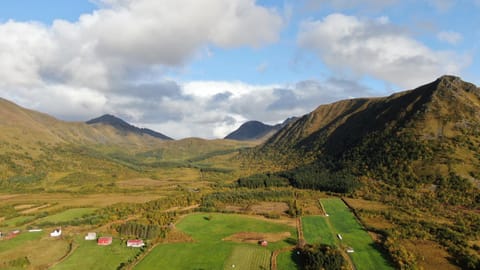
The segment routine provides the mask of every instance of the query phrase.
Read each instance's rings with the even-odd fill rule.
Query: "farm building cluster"
[[[1,232],[0,230],[0,240],[8,240],[14,238],[20,234],[22,233],[22,231],[17,229],[7,232]],[[32,233],[37,232],[42,232],[42,229],[29,229],[28,232]]]

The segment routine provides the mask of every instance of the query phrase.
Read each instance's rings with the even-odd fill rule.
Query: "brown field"
[[[344,199],[348,204],[350,206],[355,209],[371,210],[376,211],[381,211],[389,209],[390,207],[380,202],[375,201],[371,201],[362,199],[344,198]]]
[[[386,229],[394,227],[394,225],[380,216],[369,217],[365,217],[361,216],[361,220],[366,226],[370,226],[379,229]]]
[[[271,233],[267,233],[247,232],[240,232],[227,237],[222,240],[244,243],[252,243],[256,244],[257,242],[261,240],[265,240],[269,242],[275,242],[283,240],[291,236],[291,232]]]
[[[163,197],[162,195],[156,194],[99,194],[76,194],[54,193],[43,193],[41,194],[17,194],[9,196],[0,196],[6,198],[0,201],[0,205],[25,204],[35,202],[41,205],[41,209],[47,211],[60,209],[64,207],[83,207],[88,206],[103,207],[118,203],[142,203]],[[34,208],[26,210],[31,212]],[[49,207],[44,206],[49,204]]]
[[[31,208],[37,205],[33,204],[20,204],[22,205],[17,205],[13,208],[16,210],[23,210]]]
[[[189,242],[193,242],[194,241],[192,237],[181,231],[175,229],[167,233],[165,240],[164,238],[164,240],[165,242],[170,243]]]
[[[287,204],[283,202],[261,202],[257,204],[255,204],[250,206],[250,210],[254,212],[255,213],[267,213],[284,214],[289,208]]]
[[[36,207],[30,208],[20,212],[22,214],[26,214],[33,213],[41,209],[42,209],[46,208],[50,206],[50,204],[46,203],[48,204],[44,204]]]
[[[300,200],[300,204],[302,208],[305,215],[323,215],[325,214],[323,210],[321,209],[319,201],[317,197],[313,198],[307,198]]]
[[[419,266],[426,270],[430,269],[439,270],[456,270],[461,269],[448,261],[449,255],[445,249],[436,243],[432,241],[424,240],[405,240],[401,242],[407,249],[415,254],[418,258]]]
[[[133,179],[125,180],[117,182],[118,186],[123,188],[138,187],[166,187],[170,186],[171,187],[175,187],[177,186],[176,182],[172,181],[164,180],[155,180],[148,178],[136,178],[138,179]]]

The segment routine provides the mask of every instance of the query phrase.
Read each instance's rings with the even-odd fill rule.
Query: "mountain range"
[[[273,153],[276,159],[264,158],[275,162],[287,164],[281,168],[290,168],[304,164],[321,164],[334,171],[347,168],[359,175],[368,175],[388,181],[411,181],[422,178],[434,178],[438,175],[446,175],[454,173],[478,183],[480,176],[480,158],[478,151],[480,142],[480,90],[474,85],[454,76],[443,76],[433,82],[412,90],[401,92],[382,98],[362,98],[345,100],[321,106],[300,118],[287,119],[284,123],[272,126],[256,121],[247,122],[225,138],[236,140],[264,140],[264,142],[253,150],[257,156],[269,156]],[[2,141],[25,146],[33,145],[38,142],[54,144],[62,143],[96,145],[100,144],[121,145],[149,148],[171,141],[170,137],[148,129],[135,127],[112,115],[106,115],[90,120],[85,123],[61,121],[45,114],[22,108],[4,99],[0,99],[0,125]],[[195,145],[202,144],[200,139]],[[293,165],[288,163],[294,161]]]

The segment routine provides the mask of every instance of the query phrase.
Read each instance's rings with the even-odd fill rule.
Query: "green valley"
[[[442,269],[478,269],[480,265],[480,171],[478,150],[480,145],[480,89],[453,76],[444,76],[429,84],[383,98],[345,100],[318,107],[315,111],[291,121],[261,140],[208,140],[196,138],[173,140],[150,136],[149,131],[131,126],[121,130],[107,123],[88,124],[64,122],[44,114],[22,108],[6,100],[0,102],[0,269],[172,269],[308,269],[308,263],[332,259],[332,269]],[[97,241],[100,236],[112,237],[112,243],[102,247]],[[142,247],[126,247],[130,240],[142,240]],[[84,240],[86,235],[96,232],[95,241]],[[61,235],[51,237],[50,232],[60,229]]]

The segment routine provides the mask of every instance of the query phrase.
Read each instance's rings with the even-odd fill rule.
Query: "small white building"
[[[97,238],[97,236],[95,232],[90,232],[85,236],[85,240],[96,240]]]
[[[348,247],[346,250],[347,253],[354,253],[354,249],[352,247]]]
[[[58,237],[62,234],[62,230],[59,228],[56,229],[50,233],[50,236],[53,237]]]
[[[342,236],[339,234],[337,234],[337,237],[341,240],[343,240]]]
[[[29,229],[28,232],[42,232],[42,229]]]

